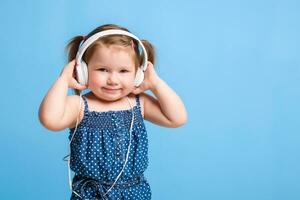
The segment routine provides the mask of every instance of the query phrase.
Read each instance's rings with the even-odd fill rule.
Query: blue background
[[[189,120],[185,126],[175,129],[164,128],[148,123],[150,165],[145,173],[152,188],[152,196],[154,200],[166,199],[245,200],[293,200],[300,199],[300,119],[300,56],[300,2],[295,0],[256,0],[242,1],[232,0],[224,1],[218,0],[204,1],[200,0],[174,1],[159,0],[143,1],[110,1],[106,0],[66,1],[11,0],[0,2],[2,91],[1,98],[1,129],[0,152],[1,158],[0,183],[1,199],[28,199],[59,200],[68,199],[70,194],[68,186],[67,164],[61,160],[67,153],[68,131],[52,132],[42,127],[38,120],[38,112],[39,104],[49,88],[57,78],[66,62],[65,46],[69,39],[76,35],[85,35],[97,26],[108,23],[119,24],[126,27],[141,38],[150,40],[157,48],[157,72],[182,98],[188,110]]]

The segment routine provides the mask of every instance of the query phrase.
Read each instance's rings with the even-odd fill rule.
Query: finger
[[[68,74],[69,75],[73,73],[75,65],[75,60],[72,60],[72,61],[65,65],[66,66],[62,69],[61,74]]]
[[[82,90],[87,88],[87,86],[79,83],[74,79],[72,79],[72,85],[74,89]]]
[[[68,63],[66,69],[67,67],[68,71],[72,71],[73,72],[75,68],[76,64],[75,58],[74,60],[73,60]]]
[[[142,92],[143,90],[141,88],[137,88],[133,90],[132,93],[134,94],[138,94]]]
[[[76,84],[76,89],[81,90],[87,89],[87,86],[86,85]]]
[[[151,68],[153,67],[153,64],[149,61],[148,61],[147,65],[147,69],[148,67]]]
[[[71,60],[68,64],[70,66],[74,66],[76,64],[76,60],[75,59]]]

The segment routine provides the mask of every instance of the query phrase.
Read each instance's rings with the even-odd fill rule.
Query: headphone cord
[[[74,191],[72,187],[71,172],[70,167],[71,149],[71,142],[72,142],[74,137],[77,130],[80,114],[82,102],[82,94],[80,93],[79,99],[80,97],[79,104],[79,112],[77,116],[75,128],[73,132],[73,134],[69,143],[69,154],[64,157],[63,160],[64,161],[68,161],[68,172],[69,186],[71,191],[75,194],[81,198],[82,198],[75,190]],[[128,97],[127,96],[127,100],[130,106],[132,114],[132,118],[130,127],[129,132],[130,138],[128,147],[125,161],[122,169],[112,185],[107,191],[104,195],[105,196],[109,193],[116,183],[124,170],[128,160],[131,144],[132,135],[132,131],[134,120],[134,112],[133,107]]]
[[[77,116],[75,128],[72,135],[71,139],[68,146],[69,148],[69,154],[64,157],[63,159],[64,161],[68,161],[68,178],[70,190],[75,193],[75,194],[81,198],[83,198],[74,190],[73,190],[72,186],[71,173],[70,166],[71,150],[71,142],[72,142],[74,137],[77,130],[80,114],[82,102],[82,95],[80,92],[79,99],[80,97],[79,104],[79,112]]]

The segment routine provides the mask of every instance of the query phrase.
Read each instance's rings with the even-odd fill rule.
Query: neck
[[[125,96],[121,98],[114,101],[108,101],[104,99],[102,99],[96,96],[91,92],[90,92],[85,95],[88,99],[89,99],[95,102],[96,104],[101,105],[107,107],[122,107],[122,108],[126,107],[131,108],[130,103],[132,104],[132,102],[129,103],[128,100],[130,101],[128,97],[129,96]],[[97,102],[99,103],[96,103]]]

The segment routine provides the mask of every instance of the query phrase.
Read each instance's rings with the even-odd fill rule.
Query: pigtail
[[[72,38],[68,43],[66,47],[66,51],[68,56],[68,62],[69,62],[77,57],[76,56],[76,55],[78,51],[79,47],[81,43],[85,38],[82,36],[76,36]],[[80,90],[75,89],[73,90],[76,95],[79,95],[80,94]]]
[[[69,62],[74,59],[75,59],[76,55],[80,45],[84,38],[83,36],[76,36],[72,38],[68,43],[66,47],[66,49],[68,56],[68,60]]]
[[[123,27],[117,25],[111,24],[107,24],[102,26],[98,27],[84,37],[82,36],[77,36],[72,38],[68,43],[66,47],[66,50],[69,62],[75,58],[81,43],[83,41],[95,34],[102,31],[107,30],[114,29],[128,31],[129,33],[129,30]],[[123,36],[112,36],[108,37],[101,38],[101,40],[102,41],[97,44],[111,45],[115,44],[118,45],[126,47],[128,46],[132,46],[136,56],[135,57],[135,63],[137,67],[142,65],[143,61],[143,56],[140,55],[140,51],[138,47],[138,42],[129,37]],[[145,40],[141,40],[147,52],[148,57],[148,61],[150,61],[154,66],[156,61],[155,56],[155,51],[154,47],[149,41]],[[87,64],[90,58],[90,57],[94,51],[94,47],[97,43],[96,42],[90,46],[86,51],[83,56],[83,58]],[[80,90],[78,90],[74,89],[75,94],[79,95],[80,94]]]
[[[141,41],[143,44],[147,52],[148,56],[148,61],[150,61],[154,66],[155,64],[155,60],[156,62],[155,55],[155,49],[154,47],[149,41],[145,40],[141,40]]]

